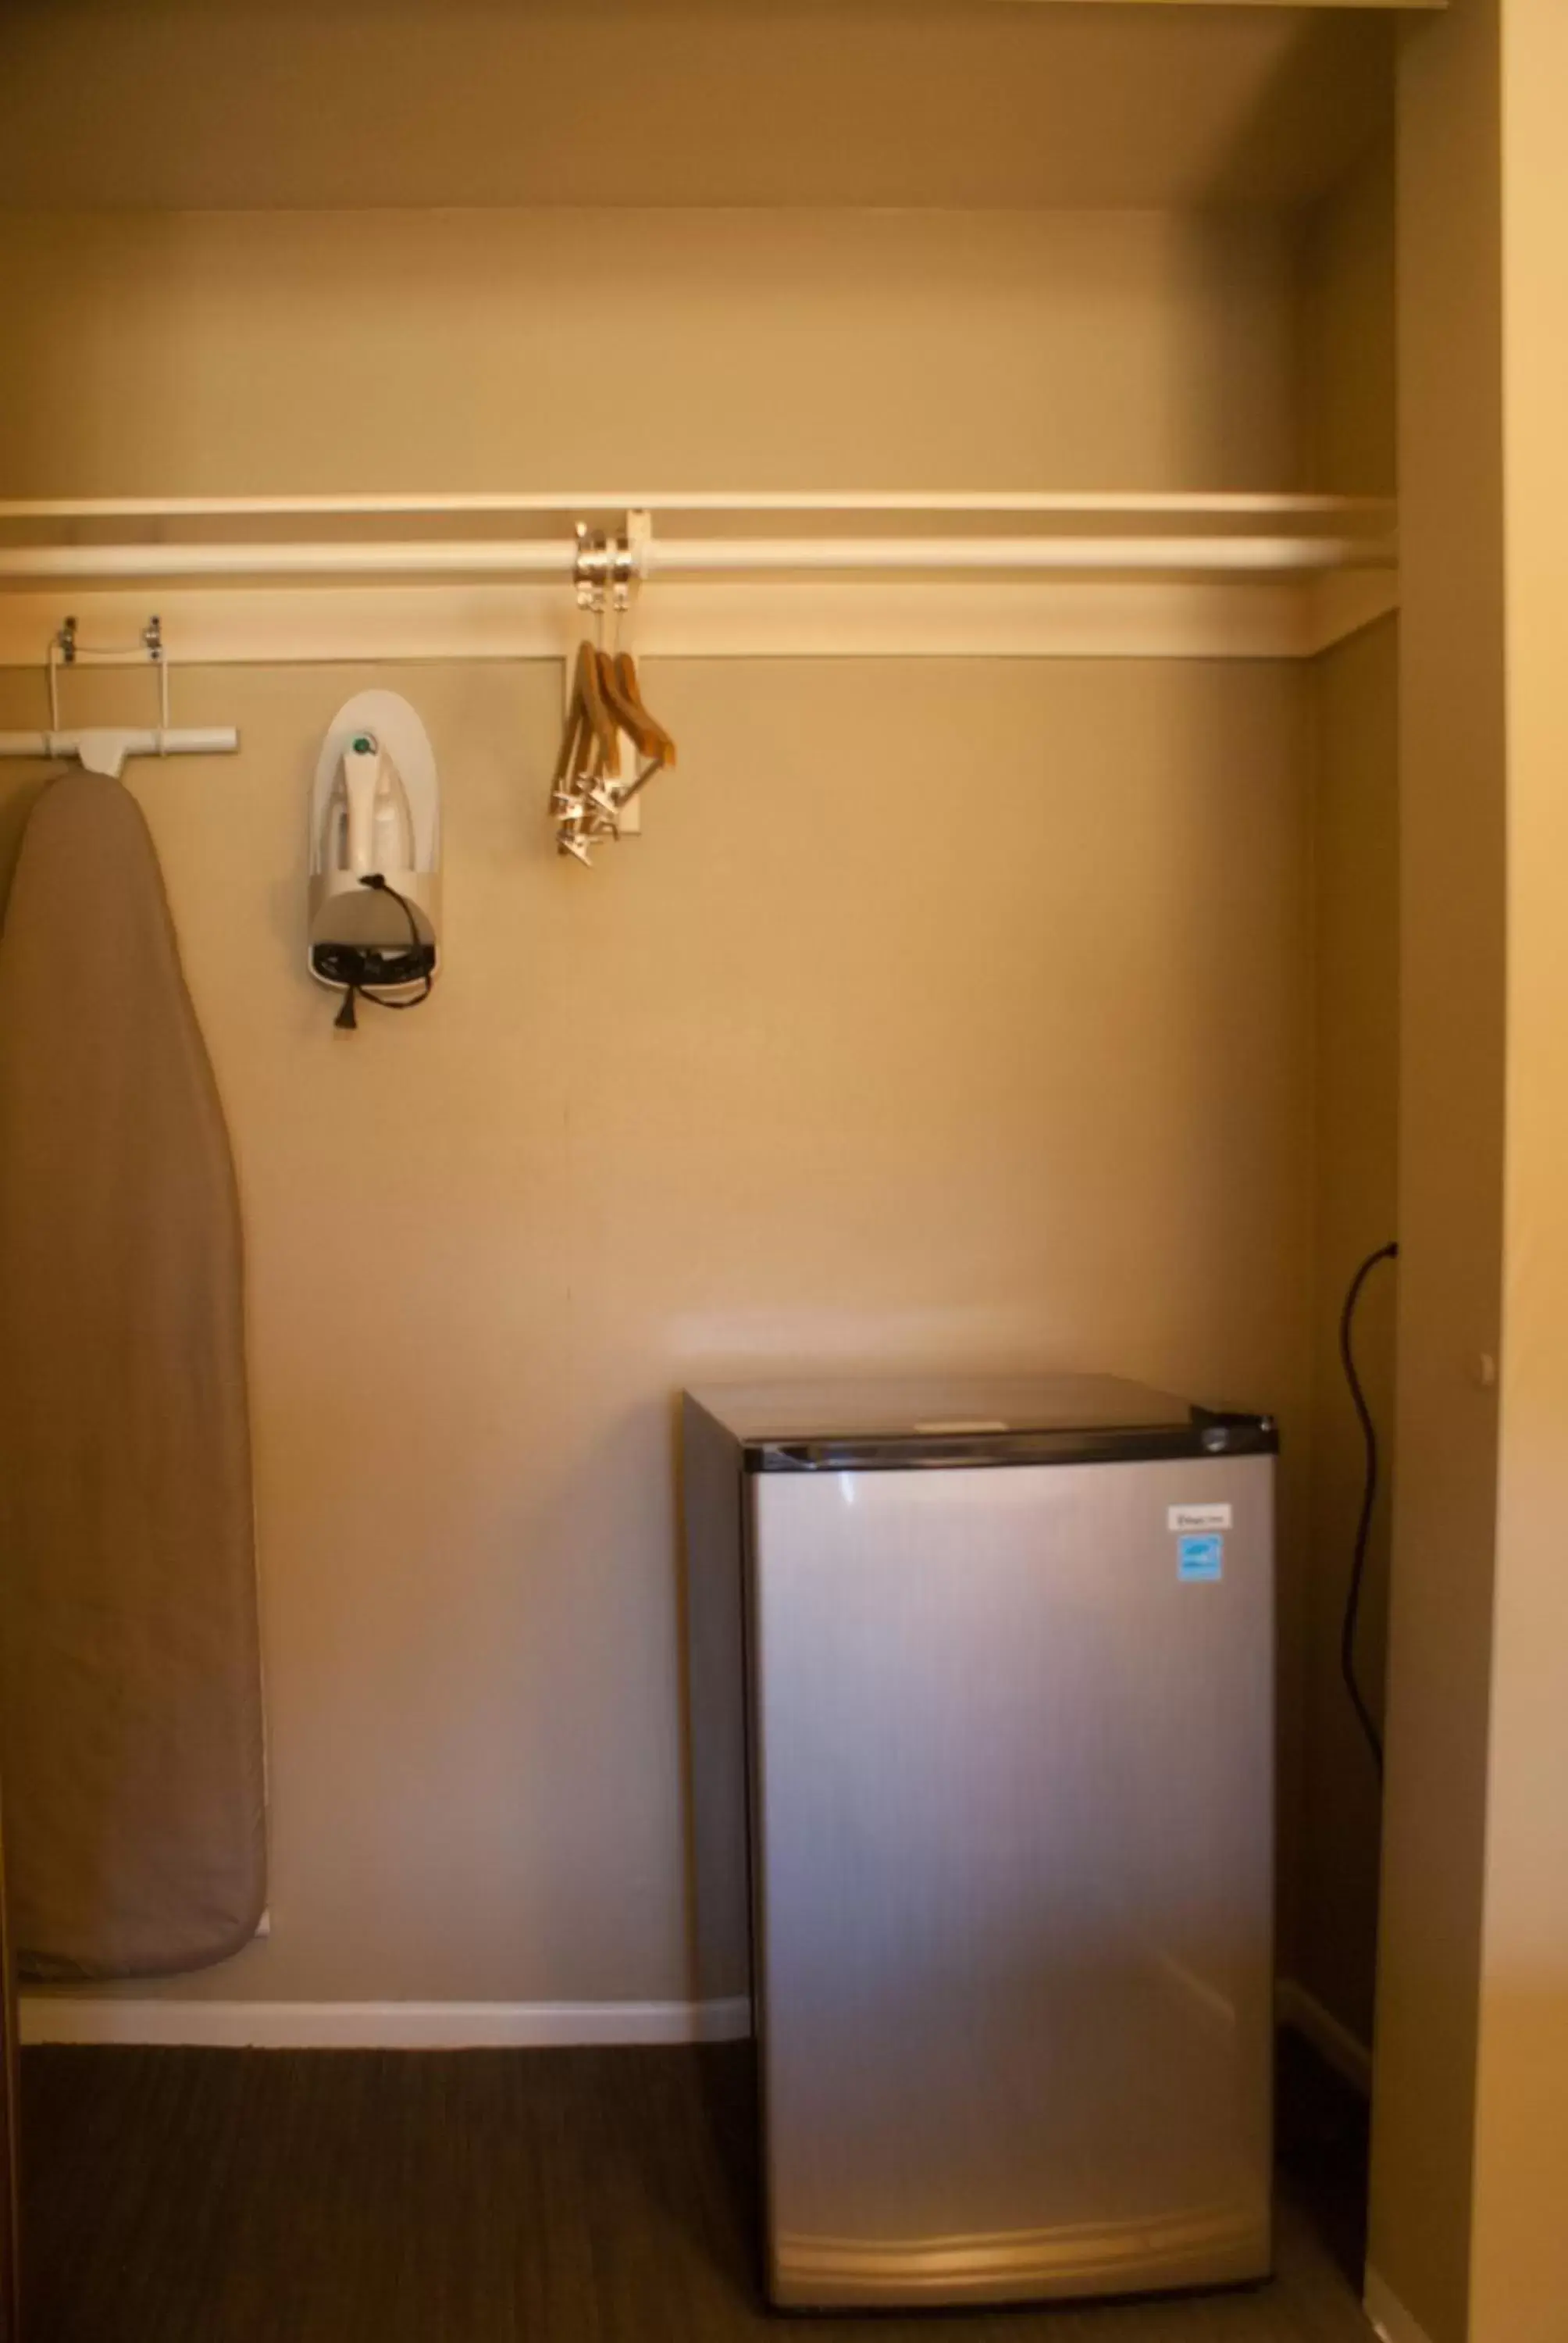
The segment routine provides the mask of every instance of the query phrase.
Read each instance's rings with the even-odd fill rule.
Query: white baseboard
[[[1430,2343],[1427,2336],[1378,2273],[1369,2266],[1365,2273],[1363,2306],[1371,2322],[1384,2343]]]
[[[247,2002],[61,1993],[25,1993],[20,1999],[19,2029],[22,2045],[149,2045],[220,2047],[429,2049],[668,2044],[742,2039],[750,2030],[750,2005],[745,1997],[703,2002],[473,2003],[437,2002],[333,2003]]]
[[[1295,1979],[1281,1979],[1277,1985],[1275,2006],[1278,2022],[1302,2036],[1347,2082],[1365,2097],[1371,2096],[1372,2067],[1372,2050]]]
[[[210,2046],[425,2048],[667,2044],[739,2039],[750,2031],[750,2006],[745,1996],[704,2002],[459,2003],[456,2002],[240,2002],[59,1991],[22,1994],[19,2028],[22,2044],[112,2044]],[[1356,2089],[1370,2091],[1372,2054],[1297,1981],[1285,1978],[1276,1989],[1278,2021],[1302,2034]]]

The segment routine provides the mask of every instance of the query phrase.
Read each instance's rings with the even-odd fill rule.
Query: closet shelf
[[[578,553],[575,525],[632,538],[635,574],[641,578],[1286,578],[1395,567],[1394,506],[1387,500],[1312,495],[799,493],[623,495],[581,494],[37,500],[0,504],[0,582],[38,586],[68,579],[90,586],[158,580],[571,579]]]

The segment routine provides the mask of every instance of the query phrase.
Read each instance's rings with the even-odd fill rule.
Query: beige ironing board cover
[[[113,1976],[186,1970],[221,1960],[252,1937],[265,1902],[265,1778],[238,1208],[232,1159],[216,1084],[182,971],[158,864],[142,811],[117,780],[75,771],[46,787],[29,820],[0,939],[0,1758],[11,1916],[20,1966],[34,1976]]]

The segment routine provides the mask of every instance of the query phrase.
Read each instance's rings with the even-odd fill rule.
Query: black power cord
[[[347,987],[344,1001],[334,1022],[337,1029],[357,1031],[356,998],[361,998],[385,1009],[400,1011],[421,1006],[431,993],[433,979],[427,959],[422,968],[422,990],[410,1001],[393,1001],[350,980]],[[362,876],[360,882],[366,888],[384,893],[401,907],[409,929],[411,947],[417,957],[426,952],[413,905],[378,872]]]
[[[1381,1733],[1361,1689],[1356,1674],[1355,1651],[1369,1539],[1378,1491],[1379,1449],[1375,1425],[1357,1371],[1352,1342],[1354,1314],[1363,1286],[1373,1269],[1384,1261],[1398,1259],[1399,1245],[1392,1241],[1374,1251],[1361,1263],[1351,1282],[1341,1314],[1339,1332],[1340,1358],[1362,1430],[1365,1461],[1362,1499],[1354,1543],[1353,1560],[1342,1629],[1341,1666],[1347,1692],[1370,1747],[1380,1782],[1383,1772],[1383,1749]]]

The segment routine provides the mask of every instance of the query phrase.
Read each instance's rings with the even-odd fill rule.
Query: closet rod
[[[1397,553],[1391,538],[1271,536],[1232,537],[655,538],[638,549],[640,576],[716,577],[788,572],[1060,574],[1292,574],[1394,567]],[[475,540],[467,542],[186,544],[59,546],[0,548],[0,579],[102,580],[186,578],[462,576],[572,578],[578,555],[576,542]]]
[[[1392,498],[1317,493],[1070,491],[974,492],[838,491],[761,491],[749,494],[702,490],[687,492],[387,493],[347,496],[118,498],[79,499],[28,499],[0,502],[0,522],[53,519],[362,518],[406,516],[605,515],[641,509],[657,516],[673,513],[844,513],[1082,517],[1181,517],[1217,519],[1333,516],[1392,523],[1397,507]]]

